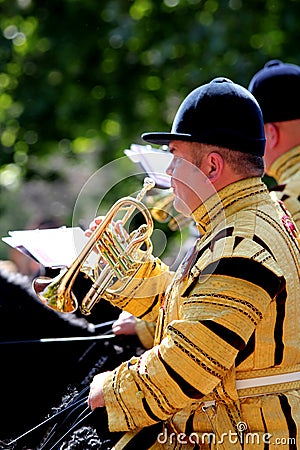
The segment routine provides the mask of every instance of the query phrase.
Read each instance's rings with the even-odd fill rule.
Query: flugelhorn
[[[53,279],[46,277],[38,277],[33,282],[33,289],[40,300],[49,307],[59,312],[72,313],[79,307],[82,313],[86,315],[90,314],[93,307],[100,299],[104,292],[114,294],[118,292],[128,284],[143,262],[147,260],[152,252],[151,236],[153,231],[153,222],[151,214],[147,207],[141,201],[147,191],[153,188],[156,183],[150,178],[146,176],[142,189],[135,198],[129,196],[119,199],[111,208],[92,234],[76,259],[72,264]],[[74,284],[81,271],[92,280],[92,285],[84,296],[80,305],[74,293]],[[125,225],[134,212],[142,213],[145,222],[132,232],[125,231]],[[97,264],[92,268],[87,262],[89,257],[94,250],[98,255]],[[120,287],[115,290],[109,290],[110,286],[119,280],[122,282]],[[118,221],[118,232],[114,225]],[[119,219],[120,212],[124,216]]]
[[[176,212],[173,206],[174,196],[173,189],[166,189],[159,195],[149,196],[146,202],[147,207],[149,208],[152,216],[157,222],[163,223],[167,223],[171,231],[176,231],[190,224],[192,220],[190,217],[187,217],[180,213]]]

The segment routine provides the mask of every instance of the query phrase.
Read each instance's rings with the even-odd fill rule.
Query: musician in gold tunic
[[[260,105],[264,117],[266,140],[265,158],[266,164],[266,172],[276,180],[277,186],[272,189],[272,194],[282,201],[290,212],[299,230],[300,227],[300,67],[294,64],[284,63],[279,60],[271,60],[259,71],[251,79],[248,89],[255,97]]]
[[[155,344],[152,348],[111,371],[97,375],[91,384],[88,402],[91,408],[106,407],[110,432],[125,432],[115,444],[114,449],[239,449],[293,449],[300,445],[300,320],[299,250],[296,232],[287,220],[282,220],[287,214],[273,202],[262,179],[265,138],[261,111],[250,91],[225,78],[217,78],[191,92],[179,107],[170,133],[145,133],[142,138],[150,143],[167,144],[174,158],[168,169],[175,195],[174,206],[179,212],[192,215],[201,235],[174,275],[160,260],[154,258],[145,264],[120,296],[112,295],[108,298],[112,303],[144,320],[157,320]]]

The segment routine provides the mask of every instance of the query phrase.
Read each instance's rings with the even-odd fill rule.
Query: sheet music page
[[[84,231],[79,227],[64,227],[56,229],[41,229],[18,231],[8,231],[9,236],[1,238],[4,242],[36,260],[45,267],[69,267],[78,256],[80,252],[89,239],[84,235]]]
[[[129,149],[125,149],[124,154],[130,158],[134,163],[139,164],[142,168],[156,183],[157,187],[164,188],[170,188],[170,181],[171,177],[166,173],[166,171],[172,159],[172,155],[168,152],[163,150],[153,148],[149,145],[144,145],[132,144]]]

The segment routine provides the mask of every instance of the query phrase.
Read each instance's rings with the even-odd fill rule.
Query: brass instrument
[[[149,196],[147,201],[147,205],[150,210],[152,217],[159,222],[164,223],[170,220],[173,202],[174,196],[172,189],[166,189],[161,195]]]
[[[173,217],[170,220],[168,224],[168,228],[169,227],[171,231],[176,231],[191,224],[192,220],[191,217],[187,217],[182,214],[178,214]]]
[[[157,221],[161,223],[167,223],[171,231],[176,231],[190,224],[192,220],[190,217],[185,217],[183,214],[175,212],[173,206],[174,194],[172,189],[164,190],[163,194],[155,196],[150,196],[147,200],[147,205],[150,210],[152,217]]]
[[[135,198],[129,196],[119,199],[111,208],[93,233],[75,261],[55,278],[39,277],[33,281],[33,289],[40,300],[54,310],[66,313],[72,313],[80,306],[73,289],[74,284],[81,271],[91,278],[93,283],[81,302],[80,309],[83,314],[88,315],[93,307],[100,299],[104,291],[113,294],[120,292],[129,282],[145,260],[152,254],[152,244],[150,238],[153,231],[153,222],[151,214],[147,208],[141,201],[147,191],[153,188],[156,182],[147,176],[142,189]],[[142,213],[146,222],[130,233],[125,230],[124,226],[135,211]],[[86,261],[94,249],[98,256],[98,260],[95,267],[90,268]],[[108,288],[118,280],[122,281],[121,287],[113,291]],[[118,213],[125,213],[123,219],[118,219]],[[114,225],[118,223],[118,231]]]

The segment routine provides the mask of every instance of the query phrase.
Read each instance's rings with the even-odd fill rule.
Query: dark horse
[[[37,298],[31,288],[31,283],[27,277],[20,274],[0,269],[0,351],[1,371],[0,375],[1,389],[1,404],[2,412],[0,426],[0,440],[19,435],[43,417],[55,403],[61,401],[62,395],[70,384],[74,383],[94,366],[95,360],[99,358],[103,349],[110,345],[105,341],[90,340],[99,332],[93,323],[75,314],[65,314],[59,313],[43,305]],[[97,316],[103,321],[117,318],[119,311],[104,302],[98,312]],[[77,340],[60,340],[77,336]],[[92,317],[97,321],[97,317]]]
[[[118,317],[120,311],[103,300],[94,307],[90,322],[78,314],[67,314],[59,313],[47,307],[40,302],[32,291],[28,278],[20,274],[0,270],[0,323],[1,399],[2,415],[0,429],[0,448],[23,449],[37,449],[44,448],[42,443],[50,433],[52,424],[46,430],[42,428],[19,440],[18,438],[46,418],[64,410],[68,404],[76,402],[77,398],[81,398],[81,409],[86,407],[85,395],[94,374],[113,368],[141,349],[138,340],[123,337],[105,338],[105,334],[98,338],[96,333],[102,333],[105,328],[101,328],[101,324],[114,320]],[[78,424],[60,444],[61,448],[72,448],[71,441],[78,448],[95,450],[96,441],[104,443],[95,429],[94,423],[99,424],[96,411],[82,424]],[[65,427],[70,431],[73,421],[71,416],[70,421]],[[64,434],[63,429],[56,432],[61,438]],[[76,289],[81,291],[83,280]],[[78,447],[80,441],[82,446]],[[89,442],[93,443],[91,448]]]

